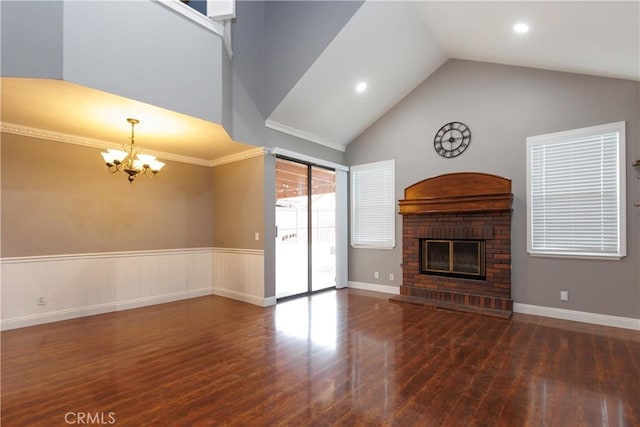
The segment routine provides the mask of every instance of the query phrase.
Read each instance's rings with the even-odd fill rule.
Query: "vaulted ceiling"
[[[366,1],[352,17],[267,119],[267,126],[333,148],[344,151],[349,143],[450,58],[481,61],[625,79],[640,80],[640,3],[636,1],[567,2],[543,1],[400,2]],[[513,26],[519,22],[527,23],[530,30],[525,34],[514,33]],[[368,88],[359,94],[355,89],[359,82],[366,82]]]
[[[306,71],[266,120],[267,126],[343,152],[348,144],[451,58],[482,61],[640,81],[640,1],[535,1],[469,1],[382,1],[368,0],[363,3]],[[73,134],[95,141],[128,141],[129,126],[116,111],[129,111],[141,121],[136,133],[139,143],[157,154],[172,153],[176,159],[207,162],[252,148],[232,141],[223,126],[65,82],[59,82],[2,78],[2,122],[28,126],[57,132],[66,142],[73,142]],[[512,26],[517,22],[525,22],[531,27],[527,34],[515,34]],[[368,88],[359,94],[355,89],[359,82],[366,82]],[[154,122],[160,133],[150,134],[147,127]]]

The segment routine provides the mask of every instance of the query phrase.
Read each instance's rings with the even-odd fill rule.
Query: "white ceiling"
[[[615,2],[537,1],[460,2],[456,1],[388,2],[366,1],[267,119],[266,126],[334,148],[342,150],[365,129],[404,97],[449,58],[481,61],[634,80],[640,80],[640,1]],[[524,35],[516,34],[512,28],[517,21],[529,23],[530,31]],[[360,95],[354,91],[355,85],[361,80],[368,81],[368,90]]]
[[[423,81],[449,58],[467,59],[636,80],[640,80],[640,1],[612,2],[510,2],[458,1],[436,2],[366,1],[288,94],[267,120],[267,126],[343,151],[349,143]],[[141,121],[136,127],[136,141],[143,149],[161,158],[192,162],[206,162],[235,154],[255,147],[234,142],[220,125],[64,81],[9,78],[2,78],[2,129],[16,125],[29,134],[34,128],[58,134],[60,140],[77,143],[78,137],[95,145],[106,143],[115,147],[128,141],[130,126],[122,115],[122,110]],[[516,35],[511,28],[517,20],[527,21],[532,29],[527,35]],[[355,93],[355,85],[362,80],[367,80],[368,90],[361,94]]]
[[[271,114],[266,125],[280,131],[279,125],[289,126],[290,133],[330,147],[342,150],[354,138],[368,127],[387,110],[411,91],[446,61],[446,57],[415,8],[417,3],[405,2],[365,2]],[[354,91],[358,81],[366,81],[369,89],[360,95]],[[296,135],[296,130],[303,131]]]

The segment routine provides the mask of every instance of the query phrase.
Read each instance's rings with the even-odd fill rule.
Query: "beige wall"
[[[213,246],[223,248],[256,249],[263,249],[264,225],[263,189],[264,175],[264,157],[260,156],[224,165],[214,167],[212,172],[213,192],[213,217],[211,221],[213,225]],[[255,241],[255,233],[259,233],[259,241]]]
[[[99,149],[42,140],[9,134],[1,134],[1,200],[2,256],[6,257],[203,247],[212,247],[212,192],[210,168],[168,161],[161,174],[155,179],[140,177],[131,185],[122,173],[109,174],[101,159]]]

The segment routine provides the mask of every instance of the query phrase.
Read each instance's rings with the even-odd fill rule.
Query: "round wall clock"
[[[439,129],[434,138],[434,148],[438,154],[446,158],[452,158],[457,156],[466,150],[470,143],[471,137],[470,129],[463,123],[459,122],[452,122],[447,124],[446,124]]]

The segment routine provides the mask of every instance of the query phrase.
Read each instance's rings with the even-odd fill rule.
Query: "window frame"
[[[395,187],[395,159],[363,164],[350,166],[350,243],[351,247],[361,249],[376,249],[391,250],[395,248],[396,244],[396,210]],[[390,175],[388,184],[389,198],[385,202],[386,212],[390,234],[386,239],[375,242],[371,240],[368,241],[357,237],[356,218],[360,209],[357,205],[356,188],[359,173],[368,171],[387,171]]]
[[[606,124],[571,130],[529,137],[526,140],[526,178],[527,226],[527,251],[530,256],[541,257],[615,260],[619,260],[626,256],[626,160],[626,121],[620,121]],[[534,147],[545,144],[571,142],[578,144],[581,139],[609,134],[617,132],[617,173],[616,177],[618,206],[617,213],[617,252],[595,252],[581,251],[574,246],[572,251],[543,248],[533,248],[533,214],[534,206],[532,200],[532,151]]]

